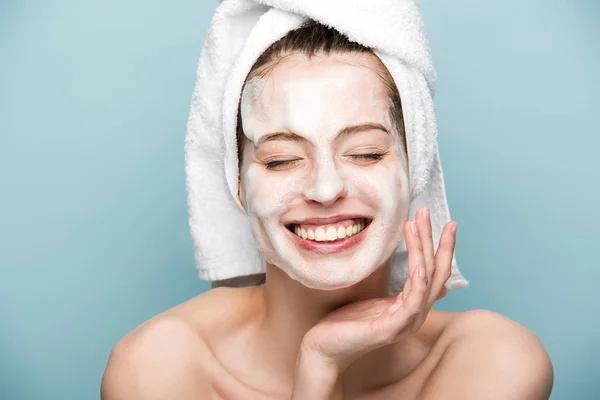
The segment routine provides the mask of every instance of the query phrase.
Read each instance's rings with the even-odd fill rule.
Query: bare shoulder
[[[474,310],[460,313],[450,313],[440,338],[444,337],[445,347],[443,354],[423,390],[421,398],[428,399],[446,398],[451,399],[507,398],[516,399],[548,399],[553,385],[553,370],[550,358],[537,336],[527,328],[498,313],[486,310]]]
[[[210,371],[214,369],[215,360],[210,347],[211,334],[206,334],[220,328],[227,330],[226,324],[219,324],[220,319],[227,318],[223,309],[225,305],[236,301],[240,292],[229,288],[217,288],[208,291],[171,309],[161,313],[140,325],[119,341],[112,349],[102,381],[101,391],[103,400],[136,399],[147,400],[169,398],[185,399],[200,398],[207,399],[215,397],[211,383]],[[209,322],[213,329],[208,329]]]
[[[176,398],[205,398],[210,389],[208,377],[201,373],[201,360],[209,354],[203,342],[185,321],[172,316],[157,316],[136,329],[116,344],[111,351],[101,386],[101,396],[102,400]]]

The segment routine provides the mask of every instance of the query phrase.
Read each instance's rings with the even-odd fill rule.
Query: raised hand
[[[420,208],[416,214],[416,221],[407,221],[403,228],[408,251],[409,276],[402,291],[398,296],[362,301],[345,306],[329,314],[308,332],[303,339],[301,352],[311,354],[311,358],[317,358],[334,367],[341,372],[357,358],[375,349],[398,341],[404,337],[417,331],[422,325],[434,302],[444,297],[446,293],[445,282],[449,279],[451,272],[451,264],[456,241],[456,222],[446,223],[441,236],[439,246],[435,255],[428,208]]]

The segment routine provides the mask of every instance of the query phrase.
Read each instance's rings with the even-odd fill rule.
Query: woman
[[[246,80],[238,113],[239,199],[251,221],[253,232],[267,260],[266,280],[250,287],[217,287],[151,319],[126,336],[113,348],[102,383],[103,400],[133,399],[549,399],[554,374],[548,355],[534,334],[506,318],[488,311],[453,313],[430,310],[433,303],[444,296],[456,240],[456,222],[446,224],[435,255],[427,207],[418,210],[416,220],[405,223],[400,233],[395,227],[408,206],[408,165],[399,94],[387,69],[370,49],[350,41],[337,31],[314,22],[293,31],[271,46],[256,62]],[[391,256],[401,234],[409,253],[409,277],[400,296],[389,296]],[[359,282],[336,290],[315,289],[313,284],[342,287],[346,282]]]

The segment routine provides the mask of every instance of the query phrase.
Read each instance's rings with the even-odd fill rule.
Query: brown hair
[[[309,19],[301,27],[287,33],[284,37],[275,42],[260,55],[252,67],[245,82],[254,77],[266,77],[284,57],[298,53],[306,55],[309,59],[318,53],[323,53],[327,55],[334,53],[363,53],[376,55],[372,49],[352,41],[346,36],[335,29]],[[382,63],[381,71],[374,70],[382,79],[386,85],[390,99],[390,113],[395,124],[406,156],[407,153],[404,122],[399,92],[392,76]],[[244,140],[245,136],[243,131],[240,107],[238,106],[237,126],[238,170],[241,170]]]

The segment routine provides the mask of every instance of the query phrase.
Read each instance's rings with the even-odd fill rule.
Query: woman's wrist
[[[335,365],[326,361],[321,357],[309,350],[301,350],[298,355],[294,379],[294,383],[291,400],[309,399],[320,400],[342,400],[342,391],[340,378],[341,374],[339,368]]]

